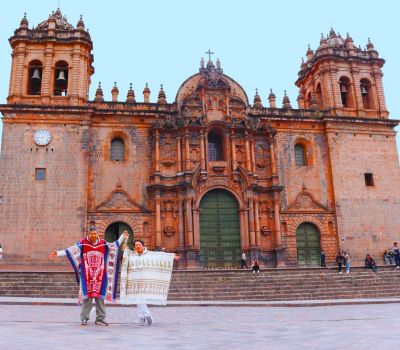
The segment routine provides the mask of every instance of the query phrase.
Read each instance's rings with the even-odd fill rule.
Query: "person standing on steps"
[[[147,306],[147,304],[165,305],[167,299],[174,260],[178,260],[179,256],[174,253],[168,253],[156,251],[150,251],[145,248],[143,240],[137,239],[134,242],[134,251],[125,246],[122,262],[121,270],[120,301],[121,304],[136,304],[140,325],[143,326],[147,324],[149,327],[153,322],[152,315]]]
[[[344,256],[343,256],[341,251],[339,251],[337,256],[336,257],[336,262],[338,266],[338,271],[341,275],[342,271],[341,272],[343,264],[345,261],[345,260]]]
[[[321,267],[326,267],[326,255],[324,251],[325,250],[321,250],[320,255],[320,259]]]
[[[343,251],[342,254],[344,256],[344,260],[345,264],[346,273],[349,273],[350,271],[350,258],[349,254],[345,251]]]
[[[51,252],[49,257],[53,258],[61,256],[67,256],[74,269],[79,287],[79,295],[78,302],[81,303],[81,310],[80,317],[82,326],[86,326],[90,316],[90,312],[92,308],[92,301],[95,300],[96,308],[96,317],[95,324],[105,326],[110,325],[105,321],[106,315],[104,300],[111,301],[115,301],[116,297],[116,289],[118,277],[119,256],[120,246],[124,239],[128,239],[129,235],[125,232],[113,243],[108,243],[103,239],[100,240],[96,226],[90,226],[88,236],[65,250]]]
[[[246,260],[246,254],[244,250],[243,249],[241,256],[241,269],[243,269],[245,267],[247,270],[248,268]]]
[[[391,250],[393,253],[396,265],[396,268],[400,268],[400,250],[397,242],[394,242],[393,246]]]
[[[0,262],[3,258],[3,249],[0,243]]]

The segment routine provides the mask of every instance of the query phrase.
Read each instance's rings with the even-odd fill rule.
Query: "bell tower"
[[[12,64],[9,89],[8,103],[66,105],[81,105],[87,103],[91,76],[94,72],[92,51],[93,45],[89,34],[81,17],[75,29],[68,21],[58,8],[45,21],[29,30],[29,24],[25,14],[21,22],[19,28],[15,30],[14,34],[9,40],[12,50]]]
[[[344,39],[332,29],[327,37],[321,36],[320,44],[315,52],[309,47],[306,53],[306,61],[302,63],[296,84],[299,88],[299,108],[329,110],[335,115],[342,115],[359,117],[388,118],[388,112],[386,106],[382,82],[382,68],[385,61],[381,58],[369,39],[365,49],[358,48],[354,45],[353,40],[349,35]]]

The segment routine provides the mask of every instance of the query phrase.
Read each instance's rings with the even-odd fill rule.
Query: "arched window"
[[[339,81],[341,98],[341,101],[344,108],[351,108],[352,106],[351,96],[350,83],[349,79],[346,77],[341,77]]]
[[[119,161],[123,161],[125,156],[125,152],[124,141],[120,138],[114,138],[111,142],[110,156],[111,160]]]
[[[371,85],[370,81],[367,79],[363,79],[360,81],[361,97],[362,95],[363,107],[365,109],[370,109],[374,108],[373,100],[372,96]]]
[[[69,64],[64,61],[59,61],[55,64],[54,77],[54,89],[53,94],[56,96],[65,96],[67,95],[68,83],[68,65]]]
[[[310,108],[312,103],[311,104],[312,96],[310,91],[307,95],[306,102],[306,108],[308,109]]]
[[[223,149],[222,145],[221,136],[218,134],[213,132],[209,132],[208,137],[208,160],[211,161],[219,161],[223,160]]]
[[[40,95],[41,93],[41,89],[42,75],[43,67],[42,63],[38,60],[34,60],[29,63],[28,74],[28,95]]]
[[[295,154],[295,158],[296,166],[305,166],[307,165],[306,158],[305,146],[301,144],[296,144],[294,148]]]

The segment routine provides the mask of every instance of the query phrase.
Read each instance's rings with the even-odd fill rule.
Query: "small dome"
[[[22,19],[20,23],[20,28],[28,28],[29,24],[27,19],[26,17],[26,13],[24,13],[24,17]]]
[[[134,103],[136,102],[135,97],[134,91],[132,87],[132,83],[130,83],[130,87],[128,91],[126,102],[130,103]]]
[[[338,32],[337,36],[335,32],[332,28],[327,39],[327,46],[330,47],[340,47],[344,46],[344,41]]]
[[[49,21],[54,20],[55,20],[56,26],[55,24],[55,29],[62,30],[74,30],[74,28],[67,20],[65,16],[62,16],[62,14],[59,8],[57,10],[50,15],[48,19],[40,23],[35,29],[38,30],[47,30],[49,26]]]
[[[261,98],[258,93],[258,89],[256,89],[256,93],[254,97],[253,103],[253,107],[256,108],[263,108],[263,107],[262,103]]]

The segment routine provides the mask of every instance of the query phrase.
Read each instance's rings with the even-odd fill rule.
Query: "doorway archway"
[[[133,235],[133,231],[129,225],[123,222],[115,222],[111,224],[107,227],[107,228],[104,235],[104,239],[108,242],[112,242],[116,241],[125,230],[128,231],[129,235],[128,243],[128,247],[133,250],[133,243],[134,239]]]
[[[227,191],[219,190],[212,190],[205,194],[200,203],[200,261],[204,267],[211,268],[229,268],[236,267],[240,264],[241,248],[240,229],[239,206],[237,200]]]
[[[312,266],[320,266],[320,253],[321,249],[320,242],[320,234],[318,228],[314,224],[307,222],[299,225],[296,231],[297,251],[297,258],[298,266],[305,266],[303,267]]]

